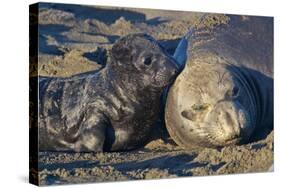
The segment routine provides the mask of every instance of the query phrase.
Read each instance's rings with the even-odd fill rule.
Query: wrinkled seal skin
[[[128,150],[143,146],[148,139],[150,131],[158,117],[160,102],[160,96],[165,87],[174,80],[178,69],[175,62],[153,38],[145,34],[132,34],[121,39],[114,44],[111,51],[109,61],[103,70],[73,76],[68,78],[41,78],[39,83],[40,99],[39,149],[44,151],[48,150],[63,151],[75,151],[79,152],[84,151],[105,151]]]
[[[218,24],[211,28],[204,25],[198,28],[192,37],[188,51],[189,59],[188,63],[183,71],[177,78],[170,90],[166,104],[165,115],[166,126],[169,133],[176,143],[186,148],[203,147],[217,147],[248,142],[250,138],[260,131],[269,130],[273,128],[273,18],[267,17],[255,17],[225,16],[227,22],[222,24]]]

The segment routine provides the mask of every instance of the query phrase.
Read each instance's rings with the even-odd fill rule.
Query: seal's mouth
[[[236,103],[236,107],[234,106],[228,106],[228,108],[223,108],[214,110],[207,115],[210,116],[206,118],[209,123],[205,123],[208,125],[207,131],[208,129],[208,134],[214,139],[210,141],[215,145],[220,146],[239,144],[250,138],[251,132],[252,131],[248,128],[251,127],[249,114],[240,104],[238,107]]]
[[[157,86],[161,86],[165,87],[172,84],[175,80],[177,78],[177,74],[175,73],[173,73],[169,76],[165,75],[166,74],[157,73],[154,77],[155,81],[156,79],[156,84]]]
[[[234,138],[232,139],[226,140],[224,145],[229,145],[240,144],[242,142],[243,138]]]
[[[192,123],[193,125],[191,126],[191,123],[189,126],[193,127],[199,129],[196,131],[200,134],[198,136],[202,138],[200,139],[203,139],[202,143],[197,143],[200,145],[206,147],[211,147],[211,148],[227,146],[240,144],[244,142],[245,140],[245,135],[241,134],[238,135],[238,134],[235,135],[231,133],[230,134],[225,132],[221,130],[219,125],[218,124],[204,123],[197,123],[196,126]],[[199,124],[199,128],[198,126]]]
[[[174,82],[181,70],[178,64],[173,61],[170,63],[172,64],[172,68],[169,68],[173,70],[169,70],[171,71],[170,74],[167,85],[172,84]]]
[[[169,79],[167,75],[159,73],[158,73],[152,78],[155,80],[155,84],[153,84],[157,87],[160,87],[165,86],[169,83]]]
[[[176,74],[172,76],[171,76],[169,80],[168,79],[168,84],[166,85],[169,85],[173,83],[176,79],[177,78],[177,74]]]
[[[171,62],[173,67],[174,67],[175,71],[174,72],[175,75],[177,75],[181,72],[183,68],[181,67],[180,66],[175,60],[171,60],[173,61]]]

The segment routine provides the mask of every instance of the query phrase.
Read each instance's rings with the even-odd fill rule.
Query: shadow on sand
[[[77,21],[82,20],[90,19],[94,19],[104,23],[108,25],[112,24],[122,17],[127,21],[134,23],[145,23],[148,25],[157,25],[168,21],[161,19],[161,17],[157,17],[149,19],[147,19],[145,14],[134,11],[128,10],[121,8],[114,8],[98,7],[82,5],[63,4],[45,3],[40,3],[40,10],[48,9],[52,9],[59,10],[72,13]],[[61,33],[71,31],[72,27],[56,24],[47,24],[45,25],[39,24],[39,52],[41,53],[53,55],[63,55],[63,51],[59,50],[58,46],[64,43],[84,43],[86,42],[75,41],[68,38]],[[100,33],[81,32],[81,34],[93,35],[106,37],[110,43],[114,43],[120,36],[114,35],[107,35]],[[54,38],[58,45],[50,44],[49,45],[47,36]],[[168,50],[173,51],[175,47],[174,43],[178,42],[174,40],[172,49],[167,46]],[[163,43],[166,46],[167,41]]]
[[[83,5],[64,4],[44,3],[40,3],[40,8],[55,9],[68,12],[73,13],[76,19],[82,20],[89,19],[94,19],[98,20],[107,24],[111,24],[115,22],[117,20],[122,17],[126,20],[133,22],[143,22],[146,20],[146,16],[144,14],[133,11],[127,10],[120,8],[112,9],[104,7],[98,7]]]

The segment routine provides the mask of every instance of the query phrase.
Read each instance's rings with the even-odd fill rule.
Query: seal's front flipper
[[[188,43],[191,36],[193,34],[194,28],[191,28],[182,38],[179,43],[174,53],[173,58],[175,59],[181,70],[184,68],[187,62],[188,58]]]
[[[79,152],[102,152],[103,150],[105,139],[106,122],[100,117],[96,114],[88,118],[86,122],[84,122],[80,130],[79,131],[80,137],[79,135],[79,140],[75,143],[74,150],[74,151]]]
[[[173,56],[176,61],[176,62],[179,66],[181,71],[183,69],[186,63],[188,56],[187,50],[188,46],[188,42],[187,38],[183,37],[180,41],[177,47]]]
[[[188,59],[188,46],[190,38],[194,32],[197,26],[197,24],[195,24],[182,38],[179,43],[174,53],[173,58],[175,59],[181,70],[184,68],[187,63]],[[207,15],[208,14],[203,14],[199,20],[198,24],[202,24],[201,23],[205,18]]]

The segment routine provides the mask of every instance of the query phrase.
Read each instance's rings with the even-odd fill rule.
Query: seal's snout
[[[165,87],[173,82],[176,78],[179,72],[179,68],[172,58],[168,57],[165,57],[159,61],[155,73],[154,79],[156,83],[157,87]]]
[[[216,132],[219,142],[230,144],[235,144],[240,142],[245,135],[245,133],[244,135],[245,130],[248,126],[249,121],[247,121],[247,112],[240,105],[230,102],[222,101],[224,102],[219,102],[210,113],[208,118],[210,122],[217,122],[217,130]]]
[[[169,71],[171,75],[171,78],[174,79],[175,79],[177,75],[178,75],[180,71],[180,67],[179,66],[175,61],[175,60],[171,58],[167,58],[166,62],[165,63],[167,64],[167,68]]]
[[[222,111],[219,115],[219,117],[218,117],[220,125],[222,129],[225,133],[225,140],[230,141],[230,140],[239,138],[241,135],[240,136],[241,130],[240,132],[239,121],[238,123],[237,119],[233,113],[225,111],[225,112]]]

